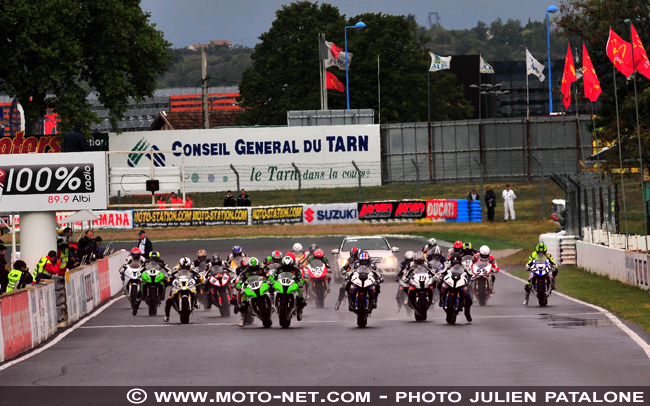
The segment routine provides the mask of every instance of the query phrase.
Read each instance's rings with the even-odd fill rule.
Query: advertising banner
[[[303,219],[303,205],[291,205],[289,206],[255,207],[251,209],[251,224],[255,225],[262,224],[260,225],[271,224],[293,224],[302,223]]]
[[[210,209],[193,209],[171,210],[133,210],[133,224],[135,228],[154,227],[202,226],[223,225],[248,225],[248,208],[212,208]]]
[[[7,154],[47,153],[59,153],[63,151],[61,146],[63,134],[43,135],[37,135],[25,136],[23,131],[19,131],[13,136],[7,132],[4,136],[0,136],[0,155]],[[107,151],[109,138],[108,133],[94,133],[87,139],[92,151]]]
[[[359,220],[413,219],[420,219],[425,217],[426,213],[426,206],[425,201],[417,200],[406,200],[402,201],[394,201],[372,202],[357,203],[359,214]]]
[[[320,204],[304,205],[303,212],[303,223],[311,225],[332,224],[342,224],[359,223],[357,203],[337,203],[335,204]]]
[[[234,189],[239,175],[240,187],[249,190],[297,189],[299,179],[303,188],[351,187],[357,185],[359,173],[364,186],[381,185],[380,133],[378,125],[347,125],[336,126],[241,128],[141,132],[134,134],[110,134],[109,151],[131,152],[127,154],[110,154],[109,168],[151,167],[152,159],[155,167],[184,167],[186,189],[187,193],[223,191]],[[152,155],[150,150],[161,151]],[[357,165],[359,172],[351,162]]]
[[[0,162],[0,212],[18,212],[95,209],[106,209],[107,205],[106,176],[106,163],[104,153],[98,152],[87,152],[71,154],[17,154],[5,155]]]
[[[457,201],[455,200],[427,200],[426,203],[427,207],[426,212],[426,217],[429,218],[439,219],[442,218],[458,218]]]

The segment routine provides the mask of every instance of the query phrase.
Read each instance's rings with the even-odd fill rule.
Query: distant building
[[[200,49],[202,48],[206,48],[211,45],[214,46],[221,46],[225,45],[226,46],[230,49],[233,47],[231,42],[227,40],[212,40],[205,44],[193,44],[188,46],[188,49],[195,51]]]

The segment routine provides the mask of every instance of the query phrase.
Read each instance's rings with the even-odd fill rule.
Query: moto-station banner
[[[310,225],[333,224],[342,224],[359,223],[357,203],[336,203],[334,204],[320,204],[304,205],[303,214],[303,223]]]
[[[221,225],[244,225],[248,224],[248,208],[212,208],[208,209],[154,210],[133,210],[133,223],[135,228],[154,227],[206,226]]]
[[[37,154],[13,154],[3,155],[0,161],[0,212],[20,212],[98,209],[106,209],[107,205],[106,174],[106,165],[105,154],[101,152],[83,152],[85,153]]]
[[[255,207],[251,208],[251,224],[254,225],[277,224],[293,224],[302,223],[303,219],[303,205],[290,205],[286,206]]]
[[[359,220],[376,220],[399,219],[418,219],[425,218],[426,214],[426,202],[422,200],[406,200],[402,201],[385,201],[358,203]]]
[[[427,200],[426,203],[427,208],[426,211],[426,217],[435,219],[450,218],[458,218],[457,201],[455,200]]]

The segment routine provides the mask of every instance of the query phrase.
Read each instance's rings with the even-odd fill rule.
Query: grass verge
[[[557,282],[557,290],[564,294],[604,308],[626,320],[630,321],[644,328],[646,332],[650,333],[650,292],[623,283],[573,266],[561,267]],[[509,273],[523,279],[528,279],[528,272],[524,270],[516,270]]]

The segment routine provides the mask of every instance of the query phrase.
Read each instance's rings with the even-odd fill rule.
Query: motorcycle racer
[[[179,260],[179,264],[174,267],[168,275],[167,280],[167,285],[171,285],[175,279],[179,276],[179,272],[189,272],[190,274],[195,280],[197,284],[201,283],[201,277],[198,271],[193,265],[192,260],[188,257],[184,257]],[[164,322],[168,322],[171,308],[173,304],[171,289],[165,304],[165,315],[163,319]],[[199,308],[198,301],[194,308]]]
[[[556,263],[553,258],[551,254],[547,252],[547,247],[545,243],[540,243],[536,246],[535,250],[529,257],[528,263],[526,265],[528,269],[529,273],[529,277],[526,285],[525,286],[525,296],[524,305],[527,305],[531,289],[531,283],[533,276],[533,272],[531,272],[531,267],[534,261],[541,257],[548,260],[552,268],[551,289],[555,289],[555,280],[557,275],[559,271]]]
[[[347,277],[351,269],[358,261],[359,249],[356,247],[351,248],[349,253],[349,257],[346,264],[339,270],[344,279],[343,283],[340,288],[339,296],[335,305],[335,310],[339,310],[341,302],[345,296],[346,292],[346,283]]]
[[[441,280],[439,284],[440,292],[440,297],[439,306],[442,307],[443,303],[444,293],[446,289],[446,284],[444,283],[444,279],[447,273],[455,266],[461,266],[469,281],[471,279],[471,275],[465,269],[462,265],[462,256],[458,253],[453,253],[449,259],[449,267],[440,274]],[[473,303],[471,294],[469,290],[466,285],[462,290],[464,297],[465,301],[464,312],[466,318],[468,322],[472,322],[471,307]]]
[[[375,295],[374,300],[372,304],[373,308],[377,308],[377,304],[380,291],[380,284],[384,282],[384,278],[377,272],[377,268],[375,264],[371,262],[369,253],[365,251],[361,251],[359,254],[358,261],[354,265],[354,272],[362,266],[369,267],[371,271],[376,282],[375,289]],[[346,277],[346,282],[345,291],[350,292],[351,283],[350,278],[351,273],[348,273]]]
[[[493,272],[490,276],[491,276],[492,287],[491,292],[493,295],[495,292],[494,284],[495,280],[495,276],[494,273],[498,273],[500,269],[497,264],[495,259],[490,253],[490,248],[486,245],[482,245],[479,250],[479,253],[475,255],[473,260],[473,264],[479,262],[477,261],[481,261],[490,262]]]
[[[124,281],[124,273],[127,268],[132,264],[135,266],[140,266],[144,264],[145,260],[140,249],[137,247],[131,248],[130,254],[126,258],[124,263],[119,270],[122,281]]]
[[[282,258],[280,266],[268,272],[268,279],[271,281],[275,281],[280,274],[286,272],[293,274],[296,281],[301,287],[305,284],[305,279],[303,279],[302,272],[295,264],[293,259],[288,255]],[[302,313],[304,308],[307,304],[304,298],[302,289],[297,289],[298,297],[296,305],[296,316],[298,321],[302,320]]]
[[[247,301],[242,301],[242,293],[243,285],[246,281],[248,279],[253,276],[259,276],[267,278],[267,272],[261,265],[259,261],[256,257],[251,257],[247,262],[247,264],[237,277],[235,286],[238,291],[237,296],[237,301],[241,315],[239,326],[243,327],[245,323],[245,319],[248,306]]]

